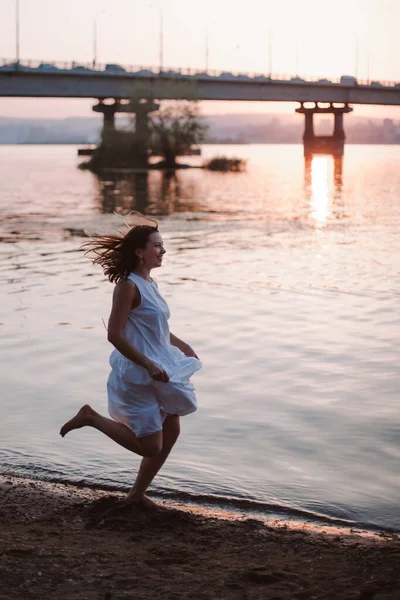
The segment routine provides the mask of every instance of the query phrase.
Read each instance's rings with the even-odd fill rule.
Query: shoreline
[[[348,520],[344,518],[309,512],[305,510],[276,505],[240,498],[235,498],[198,494],[177,490],[166,490],[150,489],[148,495],[155,501],[183,511],[188,510],[205,517],[218,518],[232,520],[254,519],[261,522],[270,527],[283,527],[295,530],[305,530],[317,533],[330,533],[349,535],[354,534],[372,536],[389,536],[400,537],[400,529],[394,527]],[[10,469],[0,469],[0,485],[7,479],[41,483],[47,485],[62,486],[66,489],[83,489],[94,493],[105,494],[122,498],[127,494],[130,488],[116,485],[87,481],[86,479],[72,480],[26,473],[19,473]]]
[[[323,527],[280,520],[267,522],[217,508],[194,506],[186,502],[160,501],[160,510],[153,512],[123,507],[120,502],[121,494],[72,484],[53,483],[0,474],[0,551],[1,599],[16,600],[43,598],[77,600],[137,598],[141,600],[250,600],[318,598],[396,600],[400,593],[400,537],[394,534],[360,531],[349,528]]]

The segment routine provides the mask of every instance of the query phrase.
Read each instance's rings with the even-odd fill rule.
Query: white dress
[[[189,379],[202,365],[200,361],[193,357],[187,357],[176,347],[170,343],[170,332],[168,322],[170,312],[167,304],[162,297],[154,280],[149,282],[132,272],[128,277],[136,286],[141,298],[139,306],[130,312],[125,328],[125,335],[139,351],[166,371],[169,377],[169,382],[165,383],[153,380],[146,369],[128,359],[114,348],[110,358],[111,371],[107,383],[109,415],[116,420],[125,424],[139,437],[146,436],[161,430],[163,422],[168,414],[186,415],[197,410],[196,398],[193,385]]]

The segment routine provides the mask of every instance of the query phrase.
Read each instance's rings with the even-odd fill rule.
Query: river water
[[[91,173],[79,171],[75,146],[0,146],[0,323],[1,351],[0,466],[16,473],[128,489],[140,461],[93,429],[80,430],[60,439],[58,429],[85,401],[106,414],[106,382],[110,349],[105,330],[113,288],[81,252],[83,230],[100,233],[122,227],[122,215],[134,209],[157,215],[167,251],[163,268],[153,273],[172,310],[171,330],[193,346],[205,365],[193,378],[199,401],[199,412],[183,418],[181,438],[152,488],[156,492],[240,506],[248,512],[260,510],[312,519],[317,517],[382,528],[400,528],[399,344],[400,146],[348,146],[342,164],[328,156],[317,156],[305,164],[300,145],[250,145],[246,146],[203,146],[203,156],[188,159],[194,164],[218,153],[247,158],[247,172],[223,174],[188,168],[171,177],[156,171],[145,175],[106,176],[100,183]]]

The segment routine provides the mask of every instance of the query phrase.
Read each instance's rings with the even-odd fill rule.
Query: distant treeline
[[[255,113],[253,114],[231,114],[202,117],[209,126],[207,143],[301,143],[304,125],[301,115],[282,115]],[[101,117],[91,117],[56,119],[19,119],[0,117],[0,144],[79,144],[94,143],[98,141],[102,125]],[[386,144],[400,143],[400,121],[389,119],[369,119],[352,115],[345,117],[346,143]],[[321,117],[315,120],[317,134],[326,135],[332,132],[333,119]],[[128,123],[122,116],[117,122],[123,127]]]

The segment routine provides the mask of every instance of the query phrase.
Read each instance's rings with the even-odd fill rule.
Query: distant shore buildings
[[[208,143],[228,143],[232,144],[253,143],[301,143],[304,127],[303,120],[296,115],[256,114],[233,114],[208,116],[203,118],[209,126]],[[78,144],[95,143],[99,138],[102,125],[101,120],[95,117],[56,119],[19,119],[0,117],[0,144]],[[370,119],[351,115],[346,121],[346,144],[400,144],[400,121],[392,119]],[[316,122],[316,132],[321,135],[329,135],[333,126],[332,119],[322,118]],[[121,126],[125,126],[122,120]]]

